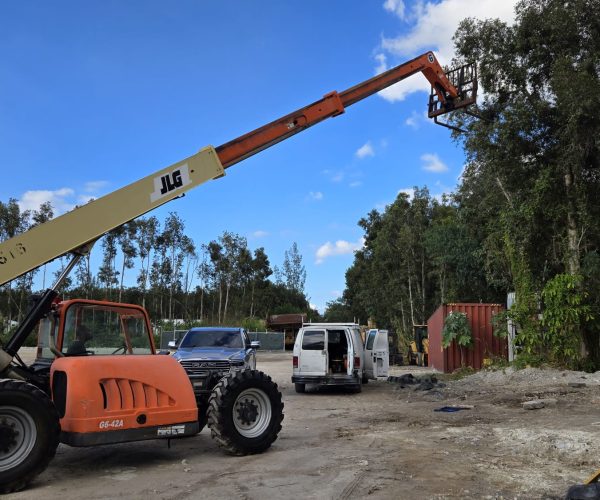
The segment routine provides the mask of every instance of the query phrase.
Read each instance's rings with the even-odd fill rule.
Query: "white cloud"
[[[355,155],[360,159],[362,159],[366,157],[371,157],[375,155],[374,149],[373,148],[370,142],[368,142],[362,146],[356,151]]]
[[[386,0],[384,4],[384,9],[394,14],[398,17],[403,20],[405,19],[405,6],[403,0]]]
[[[514,21],[514,8],[518,0],[443,0],[439,2],[417,2],[408,16],[399,0],[385,0],[383,8],[404,20],[410,20],[412,27],[407,33],[397,37],[383,38],[381,45],[382,52],[374,56],[378,64],[376,70],[378,74],[387,68],[387,55],[393,56],[401,62],[433,49],[442,64],[449,64],[454,54],[452,38],[460,21],[467,17],[481,19],[498,18],[510,24]],[[426,79],[415,75],[381,92],[381,96],[390,101],[401,101],[409,94],[416,91],[424,91],[429,92],[430,86]]]
[[[97,197],[90,195],[78,195],[77,198],[77,205],[80,206],[84,205],[97,198]]]
[[[337,183],[342,182],[345,176],[343,171],[323,170],[322,173],[328,177],[329,177],[330,181],[333,182]]]
[[[406,188],[404,189],[400,189],[398,193],[403,193],[407,195],[409,199],[412,199],[414,196],[414,188]]]
[[[84,191],[90,193],[95,193],[101,190],[107,186],[108,186],[109,182],[107,181],[91,181],[84,184]]]
[[[421,155],[421,159],[424,163],[422,167],[423,170],[430,172],[438,173],[442,173],[448,171],[448,166],[443,163],[439,158],[437,154],[428,154],[430,153]]]
[[[349,184],[349,187],[354,188],[362,186],[363,183],[360,181],[354,181]]]
[[[430,92],[430,85],[427,79],[415,75],[414,77],[410,77],[377,93],[385,99],[391,102],[400,101],[404,100],[407,95],[417,91],[421,91]],[[374,57],[379,63],[376,69],[376,74],[379,74],[390,69],[387,64],[387,57],[383,54],[378,54]]]
[[[416,130],[420,128],[424,124],[430,124],[434,123],[428,118],[426,110],[420,113],[414,110],[413,110],[410,117],[405,120],[405,125],[412,128]]]
[[[267,236],[270,234],[266,231],[262,230],[257,230],[253,232],[252,235],[255,238],[262,238]]]
[[[314,191],[316,192],[311,191],[308,195],[308,200],[317,201],[322,201],[324,196],[323,193],[319,191]]]
[[[21,210],[38,210],[41,204],[48,202],[50,202],[54,210],[56,216],[73,209],[75,205],[75,193],[73,189],[69,188],[62,188],[54,191],[48,190],[33,190],[25,192],[18,202]]]
[[[362,237],[355,243],[350,242],[343,240],[339,240],[334,243],[327,242],[318,248],[316,254],[316,264],[322,264],[326,258],[333,256],[347,255],[355,252],[363,247],[365,241]]]

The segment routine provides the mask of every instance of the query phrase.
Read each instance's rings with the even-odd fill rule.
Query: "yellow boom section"
[[[96,240],[109,231],[179,196],[190,189],[207,181],[224,175],[224,169],[214,148],[209,145],[198,153],[118,190],[19,235],[0,244],[0,286],[54,259]]]

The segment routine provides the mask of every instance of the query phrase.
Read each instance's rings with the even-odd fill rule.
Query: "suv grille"
[[[230,368],[230,362],[228,361],[217,360],[213,361],[193,360],[184,360],[180,363],[190,376],[206,376],[211,371],[215,371],[223,373],[229,372]]]

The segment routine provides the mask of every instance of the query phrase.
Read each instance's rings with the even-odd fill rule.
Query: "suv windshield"
[[[180,345],[181,348],[208,347],[217,347],[240,348],[244,347],[241,334],[237,332],[209,331],[195,331],[191,330],[186,334]]]

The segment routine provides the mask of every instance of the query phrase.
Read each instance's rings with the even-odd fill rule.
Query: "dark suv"
[[[199,419],[202,426],[206,423],[206,411],[209,397],[213,388],[222,377],[230,372],[256,368],[256,349],[260,347],[260,343],[256,341],[251,342],[244,328],[218,327],[200,327],[190,329],[181,340],[173,357],[179,361],[189,376],[194,390],[199,410]],[[171,342],[169,347],[175,347]]]

